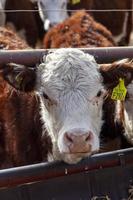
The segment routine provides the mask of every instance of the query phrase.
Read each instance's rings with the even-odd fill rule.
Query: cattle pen
[[[133,189],[133,148],[129,148],[120,150],[104,153],[93,155],[86,159],[75,165],[69,165],[59,161],[48,163],[44,163],[0,170],[0,200],[45,200],[100,200],[133,200],[133,191],[130,195],[130,193]],[[11,62],[22,64],[34,65],[39,63],[42,61],[42,57],[50,51],[54,51],[55,50],[44,50],[41,49],[37,50],[21,50],[17,51],[7,50],[9,51],[3,50],[0,51],[0,64]],[[84,52],[92,54],[95,58],[98,63],[107,63],[121,59],[126,58],[133,58],[133,47],[112,47],[108,48],[90,48],[82,49]]]

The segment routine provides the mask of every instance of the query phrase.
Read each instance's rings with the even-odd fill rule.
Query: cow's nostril
[[[75,153],[73,154],[80,153],[89,153],[91,152],[93,135],[91,131],[86,131],[78,129],[71,129],[73,130],[66,131],[64,135],[64,141],[63,141],[65,145],[65,146],[69,153]]]
[[[92,132],[89,132],[86,137],[85,140],[87,142],[91,140],[92,138],[92,134],[93,136]]]
[[[65,135],[65,136],[67,140],[68,141],[72,143],[73,143],[73,139],[71,137],[67,132]]]
[[[86,143],[88,140],[89,142],[91,138],[89,134],[85,139]]]

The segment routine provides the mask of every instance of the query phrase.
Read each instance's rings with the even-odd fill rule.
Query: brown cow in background
[[[28,93],[19,92],[11,86],[3,79],[2,73],[0,70],[0,168],[5,168],[30,164],[41,162],[47,158],[47,149],[42,146],[49,147],[50,145],[47,135],[42,136],[42,124],[40,120],[40,116],[39,112],[40,102],[38,96],[34,92]],[[9,50],[28,49],[30,48],[27,43],[20,38],[16,33],[6,28],[0,27],[0,49]],[[28,79],[29,88],[32,86],[29,80],[30,76]],[[30,69],[34,71],[31,65]],[[43,137],[45,138],[43,141]]]
[[[104,26],[99,23],[96,22],[87,12],[83,11],[77,11],[77,12],[63,22],[55,26],[48,31],[44,37],[44,48],[51,48],[70,47],[97,47],[109,47],[114,46],[116,45],[113,39],[111,32],[107,30]]]

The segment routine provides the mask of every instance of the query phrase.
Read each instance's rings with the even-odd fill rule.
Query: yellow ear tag
[[[120,100],[121,101],[125,100],[126,95],[127,91],[127,90],[124,83],[124,79],[119,78],[121,79],[119,79],[119,84],[114,88],[112,94],[111,99],[116,100]]]
[[[72,0],[72,4],[76,4],[80,3],[80,0]]]

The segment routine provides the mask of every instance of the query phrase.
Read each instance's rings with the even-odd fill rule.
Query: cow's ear
[[[29,92],[33,90],[34,90],[36,81],[36,72],[35,68],[29,67],[23,65],[12,63],[7,63],[9,64],[5,64],[2,68],[2,71],[3,77],[8,83],[18,90],[20,90],[25,92]]]
[[[133,81],[133,62],[131,61],[127,61],[129,60],[125,59],[117,62],[115,62],[111,64],[101,64],[100,67],[100,72],[103,78],[103,80],[104,84],[107,89],[112,89],[117,85],[118,85],[120,78],[123,79],[126,87]]]

